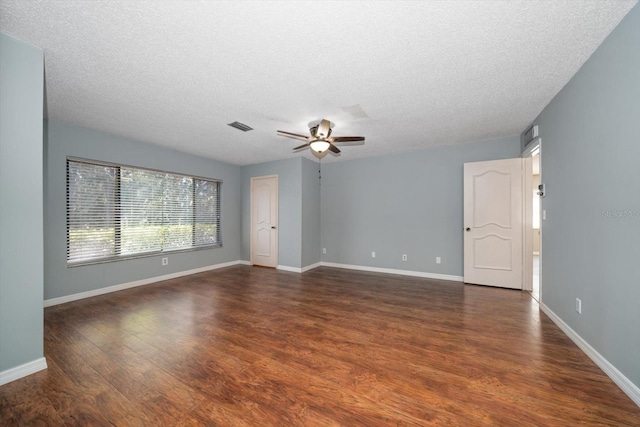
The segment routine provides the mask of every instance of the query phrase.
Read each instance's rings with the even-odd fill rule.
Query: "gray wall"
[[[44,298],[49,299],[101,288],[227,262],[239,260],[241,255],[241,167],[188,155],[149,144],[134,141],[56,121],[45,121],[45,142],[47,162],[45,191],[46,211],[44,230],[45,257],[44,270],[45,275]],[[143,258],[68,268],[66,262],[66,156],[72,156],[194,175],[222,180],[222,248],[218,248],[169,254],[169,266],[161,266],[161,255]]]
[[[250,190],[252,177],[278,175],[278,247],[278,265],[301,268],[302,236],[301,232],[302,224],[301,202],[302,194],[302,184],[301,179],[302,161],[300,157],[282,160],[253,165],[249,165],[242,168],[243,179],[242,192],[242,259],[250,261],[250,209],[251,203]]]
[[[0,236],[0,372],[43,358],[43,150],[42,135],[44,62],[41,50],[0,33]]]
[[[319,166],[317,162],[302,157],[302,172],[301,170],[302,194],[302,267],[310,266],[321,261],[321,186],[319,174]]]
[[[323,166],[321,194],[322,206],[322,247],[327,248],[327,254],[322,256],[322,261],[363,266],[398,269],[429,273],[463,276],[463,163],[468,162],[520,157],[520,137],[514,136],[499,139],[441,147],[396,155],[366,159],[331,163]],[[442,257],[442,264],[435,264],[436,255]],[[401,261],[402,254],[408,254],[408,262]],[[371,251],[376,251],[376,259],[371,257]]]
[[[548,219],[542,223],[542,301],[556,314],[637,386],[640,387],[640,283],[637,275],[640,250],[640,7],[636,5],[580,70],[543,111],[535,122],[540,126],[542,179],[546,185],[547,194],[542,203]],[[582,299],[582,315],[575,311],[575,298]]]

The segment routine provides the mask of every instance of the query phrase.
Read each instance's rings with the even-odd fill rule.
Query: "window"
[[[75,159],[67,159],[67,265],[77,265],[156,254],[169,251],[216,247],[221,246],[220,229],[220,181],[139,168]]]

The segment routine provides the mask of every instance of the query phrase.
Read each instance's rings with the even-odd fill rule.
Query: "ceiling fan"
[[[354,145],[360,145],[364,144],[365,137],[357,136],[331,136],[334,123],[325,119],[309,122],[309,128],[310,136],[304,135],[278,130],[277,135],[307,142],[304,144],[293,148],[293,152],[309,147],[314,156],[321,158],[325,156],[330,151],[336,154],[342,152],[334,143]]]

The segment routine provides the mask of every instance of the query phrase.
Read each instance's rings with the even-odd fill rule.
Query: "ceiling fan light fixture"
[[[321,159],[328,155],[328,153],[331,151],[327,150],[321,153],[319,153],[313,150],[310,150],[310,151],[316,158]]]
[[[322,153],[328,150],[330,146],[329,142],[325,140],[316,140],[314,141],[313,141],[309,144],[311,149],[314,151],[318,153]]]

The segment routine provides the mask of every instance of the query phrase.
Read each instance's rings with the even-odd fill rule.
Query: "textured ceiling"
[[[334,135],[365,135],[365,146],[345,147],[340,159],[368,157],[431,146],[520,134],[568,81],[637,1],[618,0],[363,2],[60,1],[0,0],[0,31],[45,49],[47,114],[51,118],[235,164],[249,164],[301,155],[290,153],[296,141],[276,136],[277,129],[306,134],[308,122],[323,117],[335,122]],[[255,128],[245,134],[226,125],[237,120]]]

